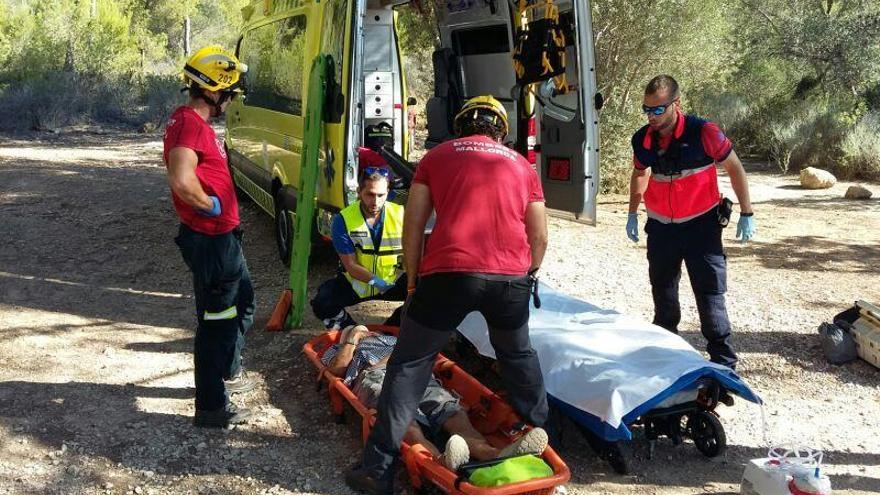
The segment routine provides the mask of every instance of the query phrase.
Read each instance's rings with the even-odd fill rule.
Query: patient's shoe
[[[469,448],[465,440],[461,436],[454,434],[449,439],[446,444],[444,453],[440,457],[440,462],[451,471],[456,472],[461,465],[468,462],[470,458]]]
[[[538,455],[542,454],[548,444],[548,435],[544,429],[537,427],[528,431],[517,440],[503,449],[499,453],[499,457],[505,457],[529,454],[534,454]]]

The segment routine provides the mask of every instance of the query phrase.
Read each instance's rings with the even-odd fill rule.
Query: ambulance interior
[[[571,0],[530,3],[536,7],[523,16],[519,2],[491,0],[450,0],[435,3],[439,43],[432,55],[434,92],[425,103],[427,134],[424,148],[429,149],[453,137],[453,119],[467,98],[490,94],[504,105],[508,113],[509,131],[504,143],[522,154],[535,165],[541,177],[549,207],[574,213],[575,217],[591,223],[595,218],[595,196],[598,186],[598,111],[601,99],[595,92],[595,82],[589,9],[575,6]],[[348,120],[359,125],[349,142],[363,142],[365,127],[385,121],[394,128],[394,148],[387,160],[394,170],[413,165],[403,160],[406,121],[400,75],[401,63],[392,23],[392,6],[385,0],[369,0],[364,23],[362,89],[356,93],[364,95],[363,117]],[[517,34],[527,23],[535,39],[551,35],[560,47],[557,57],[548,62],[546,54],[539,49],[524,50]],[[553,10],[553,31],[537,31],[532,21],[548,16],[547,5]],[[534,83],[523,82],[522,71],[539,74],[543,71],[556,74]],[[391,0],[398,6],[407,2]],[[514,58],[521,66],[515,70]]]

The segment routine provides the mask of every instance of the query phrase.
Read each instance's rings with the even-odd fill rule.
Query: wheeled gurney
[[[491,495],[512,495],[517,494],[550,495],[556,487],[568,481],[570,474],[569,469],[552,448],[548,446],[542,455],[543,460],[553,469],[553,476],[489,488],[475,486],[464,480],[441,464],[422,446],[403,443],[401,447],[401,458],[407,470],[412,487],[420,489],[425,480],[440,487],[444,492],[454,494]],[[439,355],[435,363],[433,373],[443,386],[459,397],[462,408],[466,410],[473,426],[494,445],[502,446],[510,443],[524,431],[524,425],[515,413],[502,399],[444,356]],[[302,347],[305,355],[319,371],[319,385],[326,383],[332,410],[338,424],[344,421],[344,406],[346,402],[360,415],[362,439],[365,443],[375,419],[375,411],[364,406],[340,378],[328,373],[320,358],[328,348],[338,341],[341,331],[331,331],[316,336]],[[371,331],[397,335],[397,327],[370,326]]]
[[[620,473],[628,472],[628,440],[632,439],[631,426],[643,425],[646,438],[651,442],[664,436],[679,444],[683,438],[691,438],[700,452],[709,457],[720,455],[726,446],[726,434],[714,410],[720,404],[734,394],[757,404],[762,401],[733,370],[706,360],[681,337],[653,324],[587,303],[556,291],[541,283],[541,309],[531,308],[529,321],[531,342],[539,357],[550,404],[554,410],[571,419],[585,435],[592,446]],[[483,356],[494,359],[485,319],[478,313],[470,313],[457,329]]]

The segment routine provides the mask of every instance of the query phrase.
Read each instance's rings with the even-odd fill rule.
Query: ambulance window
[[[338,85],[342,83],[342,78],[344,50],[344,44],[346,37],[346,25],[350,4],[348,0],[332,0],[328,8],[328,13],[324,19],[324,23],[322,41],[322,53],[329,55],[334,60],[335,77],[335,81]]]
[[[460,56],[467,56],[500,53],[508,53],[510,50],[507,25],[502,24],[474,29],[452,31],[452,41],[455,52]]]
[[[245,80],[249,92],[244,104],[296,115],[302,115],[302,98],[304,66],[304,53],[306,26],[306,17],[302,15],[288,18],[253,29],[247,33],[240,49],[242,61],[250,67]]]

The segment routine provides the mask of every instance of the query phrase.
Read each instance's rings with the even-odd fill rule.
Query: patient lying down
[[[440,382],[432,375],[431,379],[405,436],[404,441],[410,444],[421,444],[444,465],[454,472],[472,457],[477,460],[488,460],[500,457],[528,454],[541,454],[547,446],[548,436],[542,428],[534,428],[513,443],[502,449],[495,448],[474,428],[465,412],[461,409],[458,399],[441,386]],[[330,373],[341,378],[367,408],[376,409],[385,375],[385,366],[396,342],[396,337],[372,332],[362,325],[345,327],[338,343],[330,347],[321,360]],[[437,436],[443,431],[450,435],[442,454],[428,438]]]

